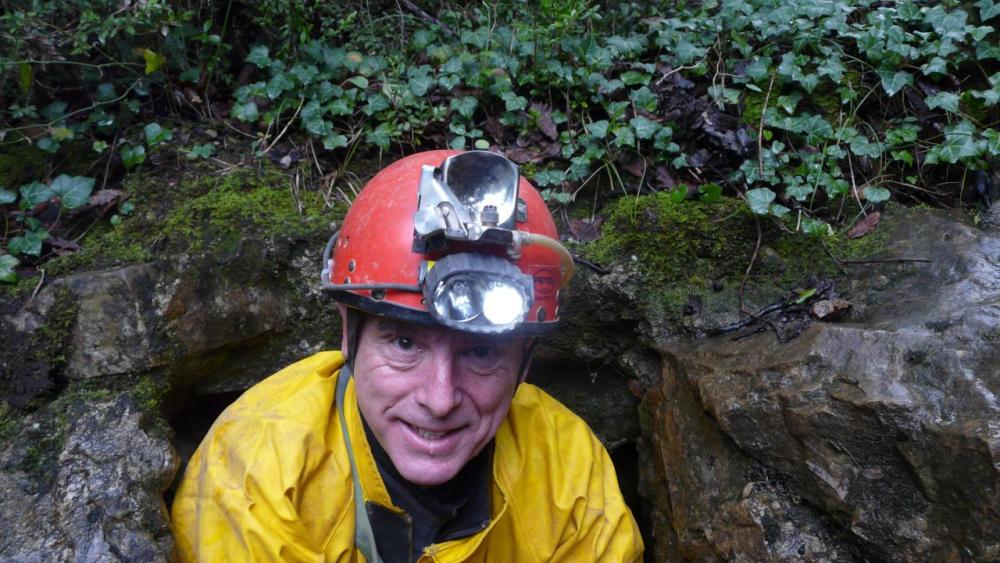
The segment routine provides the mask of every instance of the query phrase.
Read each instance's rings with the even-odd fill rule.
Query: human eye
[[[416,342],[412,337],[400,335],[401,336],[393,336],[392,343],[394,346],[402,351],[410,351],[416,347]]]
[[[467,366],[474,371],[481,374],[488,374],[498,371],[504,364],[507,356],[503,348],[495,346],[485,345],[475,345],[467,348],[462,351],[462,357]]]

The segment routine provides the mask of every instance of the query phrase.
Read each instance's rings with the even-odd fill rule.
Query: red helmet
[[[503,156],[485,151],[436,150],[410,155],[381,170],[362,190],[324,252],[323,287],[344,305],[370,313],[425,324],[440,324],[468,332],[537,335],[553,331],[559,318],[558,295],[573,273],[573,259],[560,243],[550,212],[535,188],[518,174],[517,167]]]

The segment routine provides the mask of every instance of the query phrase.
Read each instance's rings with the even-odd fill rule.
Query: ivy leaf
[[[391,140],[391,132],[387,123],[382,123],[375,129],[369,132],[366,136],[366,141],[375,145],[384,150],[388,150]]]
[[[722,188],[719,184],[713,182],[705,184],[699,186],[698,191],[700,196],[700,200],[705,203],[713,203],[721,200]]]
[[[632,70],[621,73],[620,78],[624,84],[628,86],[645,85],[649,84],[651,78],[650,74]]]
[[[458,111],[458,113],[467,119],[471,119],[478,105],[478,102],[476,98],[472,96],[464,96],[466,97],[452,99],[450,105],[451,109]]]
[[[20,255],[24,255],[39,256],[41,253],[43,241],[49,237],[49,232],[42,228],[38,228],[27,232],[21,236],[15,237],[8,242],[8,250],[11,254]]]
[[[651,139],[659,127],[659,124],[643,116],[639,115],[632,118],[629,122],[636,135],[639,139]]]
[[[68,106],[67,102],[61,101],[57,101],[48,105],[41,110],[42,115],[47,119],[51,121],[55,121],[64,115]]]
[[[984,41],[977,44],[976,54],[977,60],[982,61],[982,60],[993,59],[1000,60],[1000,47],[994,42]]]
[[[768,65],[770,61],[765,58],[756,58],[752,63],[745,68],[746,75],[754,81],[758,82],[765,78],[769,75],[769,70]]]
[[[880,203],[886,201],[890,198],[891,194],[889,190],[885,188],[870,186],[866,186],[863,191],[864,198],[873,203]]]
[[[129,170],[143,163],[146,157],[145,148],[143,145],[138,145],[134,146],[127,146],[121,149],[119,153],[123,161],[123,164],[127,170]]]
[[[148,123],[144,128],[144,134],[147,144],[151,147],[162,142],[169,141],[173,138],[171,130],[162,128],[157,122]]]
[[[976,5],[980,11],[980,20],[984,22],[997,16],[1000,15],[1000,3],[995,3],[994,0],[980,0]]]
[[[13,269],[19,264],[19,260],[15,257],[6,253],[5,255],[0,256],[0,282],[5,283],[16,283],[17,279],[17,275]]]
[[[635,136],[632,129],[629,127],[619,127],[614,130],[615,138],[613,144],[616,146],[624,146],[629,147],[635,145]]]
[[[391,107],[391,102],[386,96],[380,93],[375,93],[369,97],[366,105],[363,109],[363,112],[367,115],[373,115]]]
[[[903,71],[879,70],[878,74],[880,77],[882,86],[888,96],[892,96],[899,92],[903,87],[912,83],[912,74]]]
[[[52,183],[50,187],[53,194],[60,197],[62,207],[69,209],[75,208],[87,203],[92,192],[95,182],[94,178],[79,176],[70,176],[66,174],[60,174]]]
[[[926,97],[925,102],[929,109],[941,108],[952,113],[959,113],[959,96],[951,92],[938,92],[940,93]]]
[[[35,181],[20,187],[19,191],[21,195],[21,206],[27,208],[31,208],[52,198],[54,195],[50,187],[40,182]]]
[[[261,69],[267,68],[271,64],[271,60],[269,56],[269,50],[267,46],[257,45],[252,48],[250,54],[246,57],[245,61],[255,65]]]
[[[166,65],[167,61],[166,57],[147,48],[145,48],[142,53],[145,64],[145,75],[151,75],[161,68]]]
[[[367,78],[363,76],[354,76],[347,80],[352,84],[363,90],[367,89],[369,85],[369,82]]]
[[[247,122],[256,120],[258,117],[258,109],[256,103],[252,102],[248,102],[243,104],[237,103],[233,104],[231,108],[230,114],[237,119],[241,121]]]
[[[284,91],[292,90],[294,86],[285,73],[277,73],[268,82],[265,88],[265,92],[270,99],[277,99]]]
[[[861,156],[878,157],[883,151],[882,145],[879,141],[873,142],[869,141],[868,138],[861,134],[858,134],[850,140],[850,151],[856,155]]]
[[[17,194],[3,188],[0,188],[0,205],[4,205],[9,204],[15,202],[17,198]]]
[[[331,123],[320,118],[316,118],[306,122],[305,127],[308,132],[315,137],[324,137],[332,132],[332,125]]]
[[[832,228],[826,223],[820,220],[805,218],[802,223],[802,231],[808,235],[818,237],[830,234],[832,234]]]
[[[215,145],[211,143],[207,143],[203,144],[197,144],[193,146],[186,156],[189,159],[196,159],[201,158],[206,159],[212,156],[215,150]]]
[[[606,138],[608,132],[609,124],[608,120],[600,120],[586,125],[586,130],[591,136],[597,139],[602,139]]]
[[[296,63],[289,72],[289,73],[293,75],[301,84],[306,85],[310,84],[320,71],[313,65],[305,65],[300,63]]]
[[[415,75],[410,77],[408,85],[411,92],[415,96],[420,97],[425,96],[434,84],[434,79],[425,73],[420,75]]]
[[[323,144],[325,149],[332,150],[339,148],[347,147],[348,143],[348,138],[342,134],[332,133],[323,138]]]
[[[506,111],[511,112],[527,109],[527,100],[525,97],[516,95],[513,91],[508,91],[501,94],[501,98],[505,103]]]
[[[840,83],[846,70],[838,53],[834,53],[817,68],[817,73],[821,76],[827,76],[835,83]]]
[[[756,188],[746,192],[747,200],[752,212],[759,215],[767,214],[770,206],[776,196],[775,192],[767,188]]]
[[[669,197],[670,201],[676,204],[682,203],[687,197],[688,187],[684,184],[679,184],[672,189],[669,193]]]
[[[101,83],[96,87],[97,101],[106,102],[115,98],[116,94],[114,84],[112,83]]]

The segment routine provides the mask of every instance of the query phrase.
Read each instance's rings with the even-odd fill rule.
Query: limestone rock
[[[997,560],[1000,552],[1000,332],[1000,239],[937,213],[897,216],[884,255],[922,261],[867,264],[853,274],[847,292],[859,306],[844,323],[815,323],[798,338],[782,345],[768,332],[738,341],[719,336],[699,343],[660,342],[665,367],[661,385],[646,397],[650,461],[644,475],[650,498],[666,499],[657,506],[657,560],[681,556],[695,559],[851,561]]]
[[[105,399],[68,398],[50,405],[24,419],[22,431],[0,449],[0,562],[27,562],[77,561],[83,562],[146,561],[169,561],[173,546],[162,496],[177,467],[177,458],[164,435],[143,428],[143,416],[128,394]]]

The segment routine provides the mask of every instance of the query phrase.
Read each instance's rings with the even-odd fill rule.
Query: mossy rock
[[[24,184],[44,179],[48,169],[47,162],[51,159],[51,155],[33,146],[23,143],[18,143],[9,145],[0,145],[0,187],[15,192]]]
[[[320,192],[303,189],[294,194],[289,185],[290,177],[278,172],[240,168],[225,176],[210,172],[206,164],[188,169],[184,178],[172,179],[154,175],[134,174],[127,179],[125,189],[130,195],[135,208],[134,215],[125,218],[117,225],[103,224],[84,240],[82,250],[76,254],[52,261],[48,267],[50,273],[58,275],[84,269],[104,268],[151,260],[158,256],[181,253],[231,253],[247,239],[262,240],[305,237],[329,233],[329,224],[343,216],[346,207],[328,205]]]
[[[847,242],[832,236],[822,240],[782,229],[771,218],[754,216],[742,201],[725,197],[714,203],[691,201],[674,202],[667,192],[643,196],[622,198],[605,208],[606,218],[600,239],[580,248],[584,258],[610,271],[610,275],[595,277],[595,283],[606,286],[609,291],[627,294],[637,308],[636,319],[648,323],[656,337],[703,334],[742,317],[741,309],[756,310],[788,296],[794,288],[807,288],[816,279],[837,276],[839,269],[832,255],[844,258],[877,253],[879,236]]]

